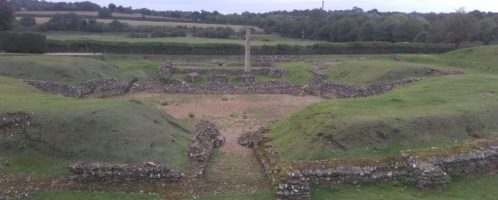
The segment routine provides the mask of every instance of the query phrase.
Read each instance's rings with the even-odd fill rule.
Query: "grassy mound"
[[[334,100],[324,102],[310,106],[271,127],[271,131],[277,151],[281,152],[283,158],[289,160],[305,160],[326,159],[336,157],[363,157],[382,156],[398,154],[400,150],[411,148],[441,146],[459,142],[472,138],[483,137],[498,129],[495,122],[498,117],[498,96],[498,77],[493,75],[479,74],[472,74],[459,76],[449,76],[430,78],[415,84],[378,96],[356,99]]]
[[[171,117],[137,101],[129,101],[117,99],[75,99],[55,96],[42,93],[14,79],[0,77],[0,113],[15,112],[21,111],[32,115],[32,121],[25,135],[10,136],[6,135],[0,135],[0,153],[13,152],[5,157],[15,160],[21,149],[25,152],[36,152],[43,155],[53,155],[58,159],[47,159],[48,161],[53,160],[55,165],[60,166],[60,160],[74,160],[137,163],[145,161],[154,161],[175,168],[182,168],[187,162],[186,155],[187,147],[193,134],[181,124]],[[17,167],[22,168],[24,164],[35,163],[37,159],[46,160],[41,156],[26,156]],[[11,168],[17,168],[15,164]]]
[[[74,84],[78,84],[87,80],[98,79],[103,79],[114,78],[117,70],[116,67],[108,63],[89,58],[57,56],[0,56],[0,75],[5,76],[23,79],[30,79],[57,82],[62,82]]]
[[[461,49],[438,55],[400,55],[401,59],[405,61],[446,66],[462,69],[469,73],[479,73],[498,74],[498,45],[493,45],[489,46],[480,46],[478,47]]]
[[[404,79],[404,78],[425,76],[430,74],[432,70],[442,70],[441,68],[436,66],[412,63],[397,62],[393,62],[390,60],[355,60],[353,61],[348,61],[334,65],[328,66],[322,70],[327,76],[328,79],[340,82],[347,83],[358,86],[363,86],[369,84],[387,82]]]

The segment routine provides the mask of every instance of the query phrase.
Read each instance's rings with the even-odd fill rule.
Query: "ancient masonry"
[[[278,155],[267,142],[272,140],[264,133],[268,130],[262,129],[255,133],[244,134],[240,139],[239,143],[252,148],[256,156],[276,187],[277,199],[310,199],[310,186],[331,186],[339,184],[360,184],[395,180],[402,177],[412,181],[418,188],[429,188],[442,187],[451,180],[451,176],[494,173],[498,172],[498,138],[480,140],[447,149],[434,149],[429,151],[413,152],[402,152],[401,156],[388,158],[380,160],[332,160],[285,162],[280,159]]]
[[[42,81],[32,80],[23,80],[24,82],[33,86],[40,90],[45,91],[51,93],[55,95],[60,95],[70,97],[105,97],[114,96],[122,94],[129,92],[130,88],[137,79],[133,79],[129,81],[120,81],[113,79],[109,79],[107,80],[93,80],[85,82],[81,84],[77,87],[66,84],[60,83],[54,83]]]
[[[370,96],[380,94],[398,87],[418,81],[422,80],[424,77],[412,77],[400,80],[390,82],[367,85],[363,87],[356,87],[351,85],[328,80],[325,74],[322,72],[323,66],[319,65],[311,66],[310,71],[314,77],[312,81],[306,85],[298,85],[283,81],[272,80],[255,83],[255,75],[267,76],[271,78],[280,78],[286,75],[285,70],[274,66],[273,62],[282,62],[293,61],[302,59],[302,57],[294,56],[255,56],[252,63],[259,63],[266,62],[273,63],[268,67],[251,67],[251,61],[246,62],[246,69],[225,69],[207,68],[203,69],[195,68],[183,68],[171,66],[164,66],[160,67],[157,73],[159,77],[151,78],[135,79],[127,81],[121,81],[112,79],[108,80],[99,80],[87,81],[76,87],[66,84],[32,80],[23,80],[27,83],[43,91],[49,92],[53,94],[74,97],[105,97],[118,95],[130,92],[152,91],[166,93],[201,94],[217,94],[221,93],[238,94],[278,94],[301,95],[311,95],[329,98],[353,98]],[[449,71],[431,70],[422,76],[431,76],[452,75],[465,74],[461,71]],[[240,76],[243,84],[241,85],[230,83],[228,76]],[[210,77],[211,81],[199,86],[194,86],[201,76]],[[185,76],[185,81],[179,80],[175,78],[167,78],[179,74]]]
[[[118,183],[123,181],[144,182],[160,182],[165,183],[174,182],[180,182],[186,179],[203,177],[206,165],[213,151],[223,145],[225,140],[220,134],[215,124],[205,121],[200,123],[196,126],[197,130],[197,134],[189,147],[187,158],[189,158],[191,166],[195,171],[191,178],[189,173],[176,172],[162,165],[158,165],[152,162],[147,162],[137,165],[121,164],[99,163],[85,163],[79,162],[68,167],[69,173],[70,173],[69,177],[73,180],[85,182],[107,182]]]

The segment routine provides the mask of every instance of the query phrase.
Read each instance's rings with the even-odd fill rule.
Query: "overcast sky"
[[[222,13],[239,13],[244,11],[261,12],[280,10],[309,9],[321,7],[322,0],[89,0],[102,5],[107,5],[112,2],[118,5],[129,6],[136,8],[147,8],[157,10],[172,10],[195,11],[203,10],[212,11],[216,10]],[[325,10],[341,10],[350,9],[356,6],[361,8],[367,11],[375,8],[381,11],[395,11],[410,12],[414,11],[421,12],[450,12],[462,7],[469,11],[477,9],[483,11],[491,11],[498,12],[498,0],[325,0]],[[58,2],[63,1],[68,2],[67,0],[48,0]]]

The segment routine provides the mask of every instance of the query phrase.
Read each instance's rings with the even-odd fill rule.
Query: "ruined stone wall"
[[[484,144],[479,144],[476,149],[476,144],[463,144],[465,150],[458,149],[439,156],[439,152],[449,152],[444,149],[435,151],[436,155],[427,154],[421,155],[411,152],[403,152],[402,156],[377,160],[337,160],[303,161],[288,163],[281,161],[277,152],[273,151],[271,146],[266,143],[272,140],[264,134],[266,130],[262,129],[255,133],[244,134],[240,139],[239,144],[252,148],[263,168],[277,187],[276,190],[278,199],[309,199],[309,186],[333,186],[339,184],[355,184],[379,182],[396,180],[402,177],[412,181],[418,188],[435,188],[442,187],[451,180],[451,176],[455,176],[494,173],[498,172],[498,139],[491,139]],[[474,147],[469,150],[469,146]]]
[[[93,80],[82,83],[80,86],[76,87],[67,84],[61,83],[55,83],[43,81],[31,80],[22,80],[27,84],[31,85],[40,90],[54,94],[69,97],[106,97],[118,95],[128,92],[133,83],[138,80],[134,79],[129,81],[120,81],[113,79],[109,79],[107,80]]]
[[[221,135],[218,129],[215,124],[205,121],[203,121],[196,125],[197,132],[196,136],[189,147],[188,152],[188,157],[189,159],[196,169],[195,170],[195,177],[201,177],[205,174],[205,170],[207,166],[209,160],[214,150],[220,147],[224,144],[225,140]]]
[[[164,166],[152,164],[145,164],[138,165],[118,164],[92,163],[77,163],[68,167],[71,179],[82,181],[97,182],[109,182],[132,181],[144,181],[149,182],[153,181],[162,182],[174,182],[179,181],[185,176],[181,173],[175,172]]]
[[[69,97],[79,97],[81,96],[81,92],[79,88],[77,87],[70,86],[67,84],[57,83],[53,83],[44,81],[30,80],[24,80],[24,82],[28,84],[33,86],[39,90],[51,93],[55,95],[59,95]]]
[[[165,84],[157,80],[151,79],[141,79],[134,83],[130,88],[130,92],[135,92],[150,91],[166,93],[191,94],[218,94],[222,93],[237,94],[286,94],[297,95],[305,93],[301,86],[292,84],[287,82],[277,81],[267,81],[258,83],[250,84],[239,86],[226,83],[208,83],[196,88],[193,87],[188,84],[179,83],[171,84]]]
[[[313,81],[307,89],[307,93],[310,94],[323,97],[336,98],[349,98],[366,97],[381,94],[401,86],[422,80],[422,77],[411,77],[403,79],[390,82],[371,84],[367,85],[363,87],[356,87],[352,85],[329,80],[327,80],[327,76],[322,72],[323,66],[319,65],[315,65],[310,68],[310,70],[314,77]],[[451,71],[431,70],[423,76],[431,76],[454,75],[458,75],[465,73],[462,71]]]
[[[197,135],[193,140],[189,147],[187,156],[190,162],[191,166],[189,166],[195,170],[193,177],[189,177],[193,174],[186,175],[185,173],[176,172],[162,165],[158,165],[152,162],[146,162],[143,164],[137,165],[123,164],[101,163],[87,163],[79,162],[68,167],[69,173],[69,177],[74,180],[86,182],[119,182],[123,181],[146,182],[174,182],[181,181],[186,178],[192,178],[202,177],[210,157],[216,148],[220,147],[224,144],[225,140],[221,135],[215,124],[205,121],[203,121],[196,126]]]
[[[181,68],[170,66],[164,66],[159,68],[158,73],[162,75],[177,74],[187,74],[196,73],[200,75],[215,75],[219,74],[228,75],[241,75],[245,73],[246,72],[242,69],[219,69],[206,67],[205,69],[197,68]],[[252,67],[251,70],[251,74],[256,75],[270,75],[270,73],[281,72],[279,73],[283,74],[286,72],[284,70],[276,67]]]

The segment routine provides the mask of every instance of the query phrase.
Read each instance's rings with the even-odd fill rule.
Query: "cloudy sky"
[[[216,10],[222,13],[239,13],[245,11],[258,12],[262,12],[280,10],[307,9],[317,8],[321,7],[322,0],[139,0],[88,0],[103,5],[107,5],[112,2],[118,5],[129,6],[136,8],[140,8],[144,7],[157,10],[176,10],[193,11],[204,10],[211,11]],[[450,12],[462,7],[469,11],[477,9],[483,11],[493,11],[498,12],[498,0],[325,0],[325,8],[328,10],[339,10],[350,9],[356,6],[366,10],[370,10],[375,8],[381,11],[397,11],[410,12],[414,11],[423,12]],[[69,1],[67,0],[49,0],[52,1]]]

